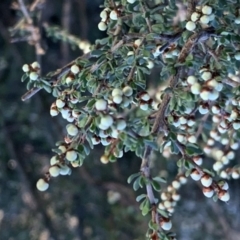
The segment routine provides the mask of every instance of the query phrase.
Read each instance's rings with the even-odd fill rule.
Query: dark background
[[[24,42],[11,43],[8,29],[15,25],[22,15],[11,7],[13,1],[0,0],[0,130],[0,240],[7,240],[45,239],[102,240],[109,239],[140,240],[145,239],[145,234],[149,217],[142,217],[135,199],[136,195],[131,186],[127,184],[128,176],[139,171],[141,161],[132,154],[126,154],[117,163],[104,165],[98,160],[104,151],[101,147],[97,147],[86,160],[81,168],[73,169],[71,176],[64,176],[51,180],[49,191],[42,193],[37,191],[35,185],[37,180],[48,170],[49,160],[53,155],[50,149],[55,147],[55,142],[62,139],[64,135],[66,122],[59,117],[53,118],[49,115],[49,108],[54,99],[51,95],[41,91],[29,101],[21,102],[21,96],[26,90],[26,84],[21,82],[22,70],[22,64],[36,62],[35,48]],[[231,199],[228,205],[221,202],[215,203],[210,199],[204,197],[199,186],[191,180],[182,187],[180,191],[182,197],[172,218],[173,222],[173,230],[180,240],[240,240],[240,184],[239,180],[229,182],[230,186]],[[101,0],[46,0],[42,6],[40,23],[47,22],[51,25],[57,25],[82,39],[86,39],[93,43],[98,38],[104,37],[104,33],[100,32],[97,27],[100,20],[99,16]],[[40,58],[43,74],[60,67],[82,54],[79,49],[73,50],[65,43],[47,38],[42,28],[42,45],[46,51],[45,55]],[[175,159],[167,161],[157,154],[154,163],[155,174],[168,172],[169,184],[176,173]],[[111,205],[109,195],[119,193],[121,198]],[[233,163],[239,163],[237,158]]]

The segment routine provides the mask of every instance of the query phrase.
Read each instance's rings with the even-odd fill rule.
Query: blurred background
[[[46,28],[40,27],[45,23],[65,30],[83,40],[87,40],[92,44],[96,39],[104,37],[105,33],[99,31],[97,27],[100,20],[99,14],[101,10],[98,6],[104,2],[100,0],[41,0],[34,17],[41,30],[41,45],[46,54],[36,57],[35,48],[19,37],[11,40],[9,29],[14,27],[22,17],[17,5],[11,0],[0,0],[0,133],[0,240],[66,240],[102,240],[109,239],[140,240],[145,239],[145,234],[149,218],[142,216],[139,210],[139,205],[135,200],[138,193],[144,193],[144,188],[135,194],[131,185],[126,184],[128,176],[139,171],[141,161],[134,154],[128,153],[116,163],[104,165],[98,160],[103,153],[103,148],[97,147],[86,160],[82,168],[72,169],[72,176],[62,176],[51,180],[49,191],[42,193],[37,191],[35,185],[37,180],[48,170],[49,160],[53,155],[51,151],[57,141],[62,140],[65,133],[65,121],[59,117],[52,118],[49,113],[49,108],[54,98],[43,90],[26,102],[21,102],[21,96],[26,92],[26,84],[21,82],[23,64],[37,61],[41,63],[43,74],[57,69],[82,54],[81,50],[62,41],[58,41],[55,36],[47,38]],[[172,218],[173,222],[173,231],[177,233],[177,240],[240,240],[240,180],[229,181],[231,197],[229,204],[219,202],[215,203],[210,199],[206,199],[203,195],[200,187],[190,179],[187,184],[180,189],[181,199],[176,208]],[[170,183],[177,171],[175,158],[167,161],[157,153],[155,157],[153,174],[165,175]],[[32,1],[24,1],[28,7]],[[234,163],[239,163],[238,157]]]

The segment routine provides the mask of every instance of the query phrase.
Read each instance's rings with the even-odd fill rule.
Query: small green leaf
[[[159,182],[155,181],[151,181],[153,182],[151,183],[153,187],[156,191],[160,191],[161,189],[161,184],[160,186]]]
[[[104,53],[102,50],[94,50],[91,52],[91,56],[94,57],[98,58],[99,57]]]
[[[139,202],[144,198],[146,198],[147,195],[146,194],[142,194],[138,196],[137,195],[136,201]]]
[[[157,210],[163,217],[168,218],[169,217],[166,211],[162,210],[158,208]]]
[[[144,206],[142,210],[142,215],[145,216],[149,213],[150,209],[150,203],[148,199],[147,198]]]
[[[157,182],[167,183],[165,182],[167,181],[163,178],[158,176],[156,177],[154,177],[153,180]]]
[[[134,178],[138,177],[141,173],[139,172],[140,173],[131,174],[133,175],[129,176],[127,180],[128,184],[130,184]]]
[[[134,191],[137,191],[140,187],[140,182],[141,178],[139,177],[134,181],[133,186]]]
[[[23,74],[23,76],[21,78],[21,82],[24,82],[28,77],[27,73]]]

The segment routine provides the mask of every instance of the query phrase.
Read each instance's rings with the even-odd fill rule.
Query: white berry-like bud
[[[223,168],[223,163],[219,161],[218,161],[214,163],[213,166],[213,170],[217,172],[221,169]]]
[[[188,76],[187,81],[190,85],[192,85],[197,82],[197,78],[194,76]]]
[[[60,162],[59,161],[57,157],[58,156],[53,156],[50,160],[50,164],[51,166],[56,164]]]
[[[68,175],[71,170],[67,165],[62,165],[60,168],[60,174],[63,175]]]
[[[222,180],[218,182],[219,187],[223,190],[228,190],[229,188],[229,186],[227,182],[223,180]]]
[[[97,100],[95,104],[95,108],[99,111],[103,111],[107,109],[107,101],[103,99],[98,99],[100,100]]]
[[[196,121],[192,120],[194,119],[190,119],[187,121],[187,125],[191,127],[191,126],[195,125]]]
[[[150,100],[150,97],[148,93],[146,92],[142,94],[141,93],[140,97],[143,101],[147,101]]]
[[[195,156],[194,158],[193,156],[193,160],[197,165],[201,166],[199,165],[202,165],[203,159],[199,156]]]
[[[204,174],[201,179],[201,182],[204,187],[208,187],[212,184],[213,180],[212,177],[207,174]]]
[[[236,150],[239,148],[239,144],[236,142],[237,143],[233,143],[230,145],[231,149]]]
[[[192,135],[188,137],[188,141],[191,143],[196,143],[197,139],[196,136]]]
[[[30,70],[29,65],[28,64],[24,64],[22,67],[23,72],[29,72]]]
[[[206,90],[202,90],[204,91],[201,91],[200,96],[204,101],[206,101],[210,98],[209,97],[210,92]]]
[[[191,16],[191,20],[192,22],[196,22],[199,18],[200,17],[200,13],[196,12],[193,12]]]
[[[210,17],[206,15],[202,15],[204,16],[201,16],[200,21],[202,24],[208,24],[210,20]]]
[[[177,135],[177,140],[181,143],[185,143],[186,141],[186,137],[184,135],[180,134]]]
[[[60,172],[60,170],[59,166],[55,165],[56,166],[52,166],[49,168],[49,172],[52,177],[56,177],[59,176]]]
[[[215,90],[211,92],[209,92],[209,94],[208,99],[212,101],[215,101],[219,96],[219,92]]]
[[[134,45],[137,49],[139,47],[142,42],[142,40],[140,39],[138,39],[134,41]]]
[[[117,122],[117,127],[116,125],[117,130],[119,130],[120,131],[125,129],[127,124],[126,125],[126,121],[123,119],[118,119]]]
[[[160,224],[162,229],[166,231],[169,231],[172,227],[172,223],[170,219],[164,218],[165,219],[161,219]]]
[[[40,67],[39,63],[37,62],[33,62],[31,65],[32,68],[35,69],[39,69]]]
[[[228,176],[227,172],[223,170],[223,171],[220,172],[220,177],[224,179],[227,179],[228,177]]]
[[[63,100],[59,99],[57,99],[56,102],[56,106],[59,108],[63,108],[65,106],[65,102]]]
[[[202,191],[203,189],[203,193],[206,197],[211,198],[213,196],[214,192],[214,191],[212,187],[203,187]]]
[[[141,102],[140,105],[140,109],[144,110],[142,111],[146,111],[150,108],[149,107],[148,103],[144,102]]]
[[[233,179],[239,179],[239,175],[240,176],[238,171],[236,170],[234,170],[231,175]]]
[[[208,107],[206,107],[202,105],[200,105],[198,109],[200,111],[198,112],[204,115],[208,113],[209,111]]]
[[[105,155],[103,155],[100,159],[101,163],[106,164],[110,161],[109,160],[107,156]]]
[[[179,201],[181,197],[180,196],[179,194],[175,193],[173,194],[172,195],[172,199],[175,201]]]
[[[31,72],[29,76],[30,79],[34,81],[38,79],[39,76],[38,73],[34,72]]]
[[[198,95],[200,93],[201,89],[201,85],[198,83],[194,83],[191,87],[191,91],[194,95]]]
[[[148,69],[152,69],[154,66],[154,62],[149,60],[147,62],[147,67]]]
[[[58,115],[59,113],[58,109],[55,107],[56,108],[51,108],[50,111],[50,115],[53,117]]]
[[[75,161],[77,158],[77,152],[74,150],[69,150],[71,151],[67,151],[66,155],[66,159],[69,161]]]
[[[103,126],[109,127],[113,124],[113,120],[112,116],[108,115],[104,115],[106,116],[102,116],[101,119],[100,124]]]
[[[179,181],[175,180],[172,182],[173,189],[174,188],[175,189],[179,189],[181,185]]]
[[[60,111],[62,115],[62,116],[64,119],[68,119],[70,116],[70,110],[67,108],[62,108]]]
[[[240,24],[240,17],[238,17],[233,21],[237,24]]]
[[[113,97],[117,95],[123,96],[121,95],[123,95],[123,91],[121,89],[117,88],[115,88],[114,90],[113,88],[112,95]]]
[[[204,71],[201,75],[202,79],[206,81],[211,79],[212,77],[212,73],[209,71]]]
[[[238,130],[240,127],[240,122],[237,122],[237,121],[232,124],[232,125],[235,130]]]
[[[107,28],[107,27],[106,23],[101,21],[98,25],[98,29],[101,31],[105,31]]]
[[[122,91],[124,95],[128,97],[132,96],[133,92],[133,91],[132,87],[128,86],[125,86]]]
[[[99,137],[95,136],[94,136],[90,139],[92,140],[92,144],[95,145],[99,144],[101,141],[101,139]]]
[[[213,105],[211,109],[213,114],[219,114],[220,112],[220,107],[219,107],[215,105]]]
[[[114,128],[114,130],[113,128],[111,133],[112,134],[110,134],[112,138],[116,138],[117,140],[119,133],[119,131],[118,130]]]
[[[202,13],[208,15],[210,15],[212,12],[212,7],[206,5],[202,7]]]
[[[36,186],[39,191],[46,191],[48,189],[49,185],[49,183],[45,181],[45,180],[41,178],[41,179],[38,180]]]
[[[222,201],[226,202],[230,200],[230,196],[228,192],[225,190],[221,190],[220,192],[219,190],[218,197],[221,201]]]
[[[77,135],[79,131],[77,127],[73,124],[68,124],[66,127],[67,131],[70,136],[76,136]]]
[[[179,119],[180,124],[181,124],[183,125],[187,123],[187,119],[183,116],[182,115]]]
[[[179,180],[181,184],[186,184],[187,182],[187,178],[185,176],[181,176],[180,175]]]
[[[199,181],[201,177],[201,175],[198,171],[197,169],[193,169],[190,175],[193,180],[195,181]]]
[[[186,25],[187,26],[185,26],[188,31],[192,31],[196,28],[196,24],[194,22],[190,21],[188,21]]]
[[[113,9],[110,13],[110,15],[109,15],[112,20],[117,20],[118,19],[118,15],[116,11],[114,10]]]
[[[127,0],[127,2],[131,4],[135,3],[136,0]]]
[[[240,60],[240,53],[236,53],[234,56],[236,60]]]
[[[59,146],[58,149],[62,152],[60,153],[65,153],[67,149],[65,149],[67,148],[63,145]]]
[[[120,104],[123,100],[123,99],[122,95],[115,95],[113,98],[113,102],[117,104]]]
[[[71,72],[74,74],[78,74],[80,70],[80,68],[75,64],[71,66]]]
[[[102,20],[102,22],[105,22],[107,20],[108,16],[108,12],[105,10],[103,10],[100,14],[100,16]]]

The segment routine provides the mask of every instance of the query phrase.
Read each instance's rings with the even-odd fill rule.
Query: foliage
[[[91,50],[65,66],[46,75],[42,75],[40,63],[24,64],[22,81],[28,80],[27,87],[29,91],[22,97],[24,101],[43,88],[57,99],[50,106],[50,116],[60,115],[67,121],[65,138],[58,142],[53,150],[55,154],[51,159],[49,168],[44,177],[37,182],[37,188],[41,191],[47,190],[51,179],[60,175],[70,175],[73,167],[81,167],[95,145],[101,144],[106,148],[100,160],[104,164],[116,161],[129,151],[134,152],[136,156],[142,159],[140,170],[129,177],[128,183],[132,183],[135,191],[146,187],[146,194],[140,194],[136,199],[143,216],[151,215],[146,233],[147,239],[176,239],[172,232],[167,232],[173,227],[170,219],[179,198],[178,189],[186,182],[188,177],[201,182],[203,194],[208,198],[219,199],[225,202],[229,202],[228,184],[224,179],[238,179],[240,174],[240,166],[226,167],[235,157],[234,150],[238,149],[238,142],[240,125],[239,108],[239,68],[240,64],[239,33],[239,9],[235,7],[239,2],[200,1],[197,5],[194,1],[185,1],[187,8],[185,20],[178,22],[173,22],[178,10],[175,0],[169,2],[134,0],[110,1],[106,0],[100,15],[101,21],[98,26],[99,30],[107,32],[108,36],[91,45]],[[161,189],[161,183],[166,181],[160,176],[151,176],[150,167],[154,152],[161,152],[167,159],[175,155],[179,158],[176,163],[179,171],[167,189],[161,193],[161,201],[155,197]],[[147,88],[150,84],[147,77],[155,70],[159,72],[158,85],[152,93]],[[36,34],[36,28],[32,27],[29,31],[35,41],[36,54],[42,54]],[[210,168],[205,162],[206,157],[214,158],[215,162]],[[71,44],[80,43],[74,38],[64,39]],[[48,33],[59,37],[65,35],[53,33],[49,29]],[[24,16],[28,24],[33,24],[27,15]]]

